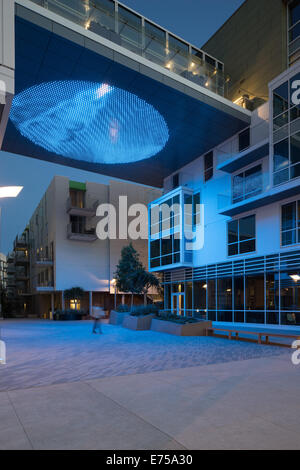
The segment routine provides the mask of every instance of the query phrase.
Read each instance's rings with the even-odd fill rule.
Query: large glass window
[[[205,182],[209,180],[213,177],[213,151],[210,152],[204,156],[204,180]]]
[[[207,291],[208,305],[208,309],[216,309],[216,280],[214,279],[212,280],[208,280],[207,283]]]
[[[194,284],[194,309],[202,311],[206,309],[206,296],[207,288],[206,281],[195,281]]]
[[[186,315],[191,316],[192,316],[193,302],[193,283],[191,282],[187,282],[185,288],[185,303]]]
[[[182,258],[181,255],[181,242],[183,231],[182,215],[184,215],[184,232],[186,234],[186,229],[193,235],[195,227],[194,222],[197,226],[200,220],[200,195],[197,193],[194,195],[183,191],[182,197],[184,204],[182,208],[180,204],[181,197],[178,193],[161,203],[154,203],[150,209],[150,268],[156,268],[162,266],[172,265],[182,262],[192,262],[192,252],[183,249]],[[192,237],[187,241],[192,242]],[[182,213],[184,207],[184,214]]]
[[[273,91],[273,142],[273,169],[274,173],[273,178],[274,185],[280,184],[300,176],[300,106],[295,102],[294,93],[298,99],[298,87],[294,84],[300,80],[300,73],[296,75]]]
[[[256,236],[255,219],[255,215],[254,215],[232,221],[228,223],[228,255],[231,256],[239,254],[251,252],[255,251],[256,247]]]
[[[218,310],[232,310],[232,278],[225,278],[221,279],[218,279],[218,286],[217,293],[218,301],[217,306],[218,304]]]
[[[295,53],[300,47],[299,39],[300,35],[300,0],[295,0],[290,2],[288,6],[289,10],[289,29],[288,33],[289,51],[289,61],[290,67],[295,61]]]
[[[250,146],[250,128],[245,129],[247,130],[242,131],[239,135],[239,152],[241,152],[246,149]]]
[[[284,271],[269,272],[258,274],[248,274],[230,277],[195,281],[189,281],[165,285],[165,309],[171,308],[171,294],[183,294],[182,299],[186,315],[226,322],[254,323],[280,325],[300,325],[300,270],[289,270],[286,266]]]
[[[264,310],[264,275],[255,275],[251,276],[245,276],[245,288],[246,306],[246,310]]]
[[[289,99],[288,82],[285,82],[285,83],[281,85],[276,89],[273,92],[273,117],[276,117],[284,112],[288,109]]]
[[[290,311],[292,314],[295,311],[300,311],[300,272],[291,271],[291,272],[280,272],[281,300],[281,311]]]
[[[283,205],[281,211],[281,242],[282,246],[286,246],[298,243],[300,243],[300,201],[296,201],[291,203]]]
[[[266,324],[279,324],[279,277],[277,273],[267,273],[266,276]]]
[[[234,277],[233,279],[234,299],[234,321],[239,322],[244,322],[244,279],[243,275],[238,277]]]

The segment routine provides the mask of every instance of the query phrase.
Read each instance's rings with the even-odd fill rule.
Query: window
[[[197,193],[193,195],[193,228],[194,230],[197,225],[200,225],[201,220],[200,215],[200,208],[201,210],[200,201],[200,193]]]
[[[218,279],[218,287],[217,291],[218,301],[218,309],[221,310],[232,310],[232,277],[228,278]]]
[[[256,242],[255,215],[254,215],[232,221],[228,223],[228,256],[231,256],[255,251],[256,247]]]
[[[80,234],[81,233],[85,233],[85,225],[86,219],[85,217],[77,216],[70,216],[71,227],[72,229],[72,233],[76,233]]]
[[[177,188],[179,185],[179,173],[178,173],[174,175],[173,176],[173,181],[172,179],[173,185],[173,189]]]
[[[300,176],[300,105],[293,103],[294,86],[294,82],[300,80],[300,74],[298,73],[273,91],[273,145],[273,172],[274,170],[273,180],[274,186],[283,183]]]
[[[71,203],[72,207],[83,208],[85,207],[85,191],[82,190],[70,189],[70,195]]]
[[[293,202],[282,206],[281,215],[281,242],[282,246],[286,246],[298,243],[300,243],[300,201],[296,202]]]
[[[289,28],[288,33],[289,53],[289,57],[290,65],[295,62],[295,53],[300,47],[299,39],[300,35],[300,0],[295,0],[289,3]],[[300,57],[298,55],[297,59]]]
[[[204,180],[205,182],[209,180],[213,177],[213,151],[210,152],[204,156]]]
[[[242,131],[239,135],[239,152],[240,152],[246,149],[250,146],[250,128],[245,129],[247,130]]]
[[[233,177],[233,192],[232,197],[233,203],[235,203],[253,196],[262,192],[263,186],[262,169],[262,165],[257,165]]]
[[[181,217],[180,210],[180,201],[179,194],[160,204],[152,205],[150,213],[151,220],[150,241],[150,264],[151,268],[155,268],[181,262],[180,261],[180,221]]]
[[[273,117],[275,117],[285,112],[288,108],[288,82],[285,82],[276,89],[273,92]]]

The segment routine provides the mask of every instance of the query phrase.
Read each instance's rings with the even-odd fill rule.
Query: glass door
[[[184,301],[185,303],[184,294],[182,293],[176,293],[172,295],[172,312],[174,315],[183,316],[185,315],[185,308]]]

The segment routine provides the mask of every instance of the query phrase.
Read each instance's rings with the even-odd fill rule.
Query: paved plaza
[[[102,336],[91,335],[91,322],[5,321],[2,325],[2,336],[7,346],[7,366],[0,366],[0,449],[254,449],[300,449],[299,429],[300,419],[299,393],[300,381],[300,366],[292,365],[290,349],[219,338],[183,338],[149,331],[136,332],[104,324]]]

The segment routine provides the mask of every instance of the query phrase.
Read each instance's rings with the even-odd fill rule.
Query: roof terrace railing
[[[222,96],[227,96],[229,81],[229,77],[225,79],[223,63],[183,40],[114,0],[30,0],[33,2],[75,23],[80,25],[86,29],[114,42],[135,53],[175,73],[188,80]]]

